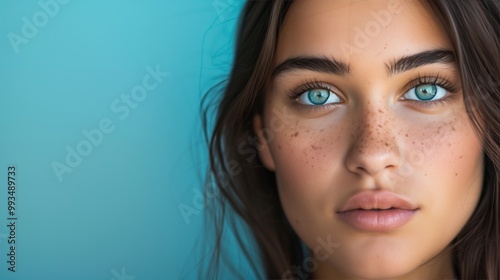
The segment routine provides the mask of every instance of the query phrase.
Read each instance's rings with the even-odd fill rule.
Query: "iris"
[[[308,92],[308,98],[311,103],[315,105],[323,105],[328,99],[330,95],[330,93],[328,90],[324,89],[313,89]]]
[[[422,85],[415,87],[415,94],[418,99],[423,100],[430,100],[434,98],[436,96],[437,92],[437,86],[432,84],[424,84],[426,85]]]

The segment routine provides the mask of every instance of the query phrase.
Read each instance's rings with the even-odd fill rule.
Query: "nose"
[[[345,162],[347,169],[354,173],[364,176],[376,176],[383,171],[396,171],[400,165],[400,152],[395,135],[396,135],[396,126],[394,122],[394,118],[390,115],[389,110],[383,108],[383,105],[367,105],[353,116],[350,136],[351,144]]]

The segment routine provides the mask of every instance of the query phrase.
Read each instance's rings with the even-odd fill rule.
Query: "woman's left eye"
[[[312,89],[308,90],[302,94],[297,98],[297,101],[303,104],[308,105],[318,106],[323,105],[334,103],[339,103],[340,99],[336,94],[329,90],[320,88],[315,88],[317,89]]]
[[[403,95],[403,98],[407,100],[414,100],[426,102],[438,100],[442,98],[447,94],[447,90],[440,86],[435,84],[423,84],[416,86],[411,89]]]

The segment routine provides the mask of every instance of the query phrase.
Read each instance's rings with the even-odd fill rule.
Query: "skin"
[[[420,76],[439,76],[458,84],[460,80],[456,64],[436,63],[422,66],[391,76],[387,74],[386,64],[396,59],[424,51],[438,49],[454,50],[450,40],[437,19],[426,6],[417,1],[344,1],[298,1],[293,3],[285,18],[278,40],[274,65],[278,65],[288,58],[300,55],[321,55],[342,61],[349,65],[350,73],[345,76],[309,70],[289,71],[270,79],[267,87],[263,115],[254,116],[254,130],[260,136],[259,155],[265,167],[275,172],[282,207],[293,229],[311,250],[316,265],[302,266],[301,271],[310,271],[315,278],[330,279],[454,279],[449,244],[471,216],[479,199],[483,177],[483,149],[480,136],[476,134],[465,110],[462,92],[447,93],[445,102],[429,105],[421,101],[404,100],[412,86],[408,84]],[[370,232],[353,228],[339,219],[336,210],[352,196],[363,191],[390,191],[418,206],[419,210],[408,223],[394,230],[382,232]],[[287,92],[300,86],[307,80],[316,80],[334,89],[341,100],[340,104],[309,107],[288,96]],[[391,20],[370,35],[368,44],[362,45],[355,39],[356,27],[362,29],[376,21],[371,12],[390,11]],[[337,245],[330,252],[322,247],[320,239]]]

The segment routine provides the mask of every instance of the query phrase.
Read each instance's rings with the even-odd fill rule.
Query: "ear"
[[[275,164],[270,149],[269,144],[264,135],[263,130],[263,121],[261,115],[255,115],[253,121],[254,134],[258,136],[258,148],[257,146],[259,156],[263,164],[268,170],[273,171],[275,170]]]

